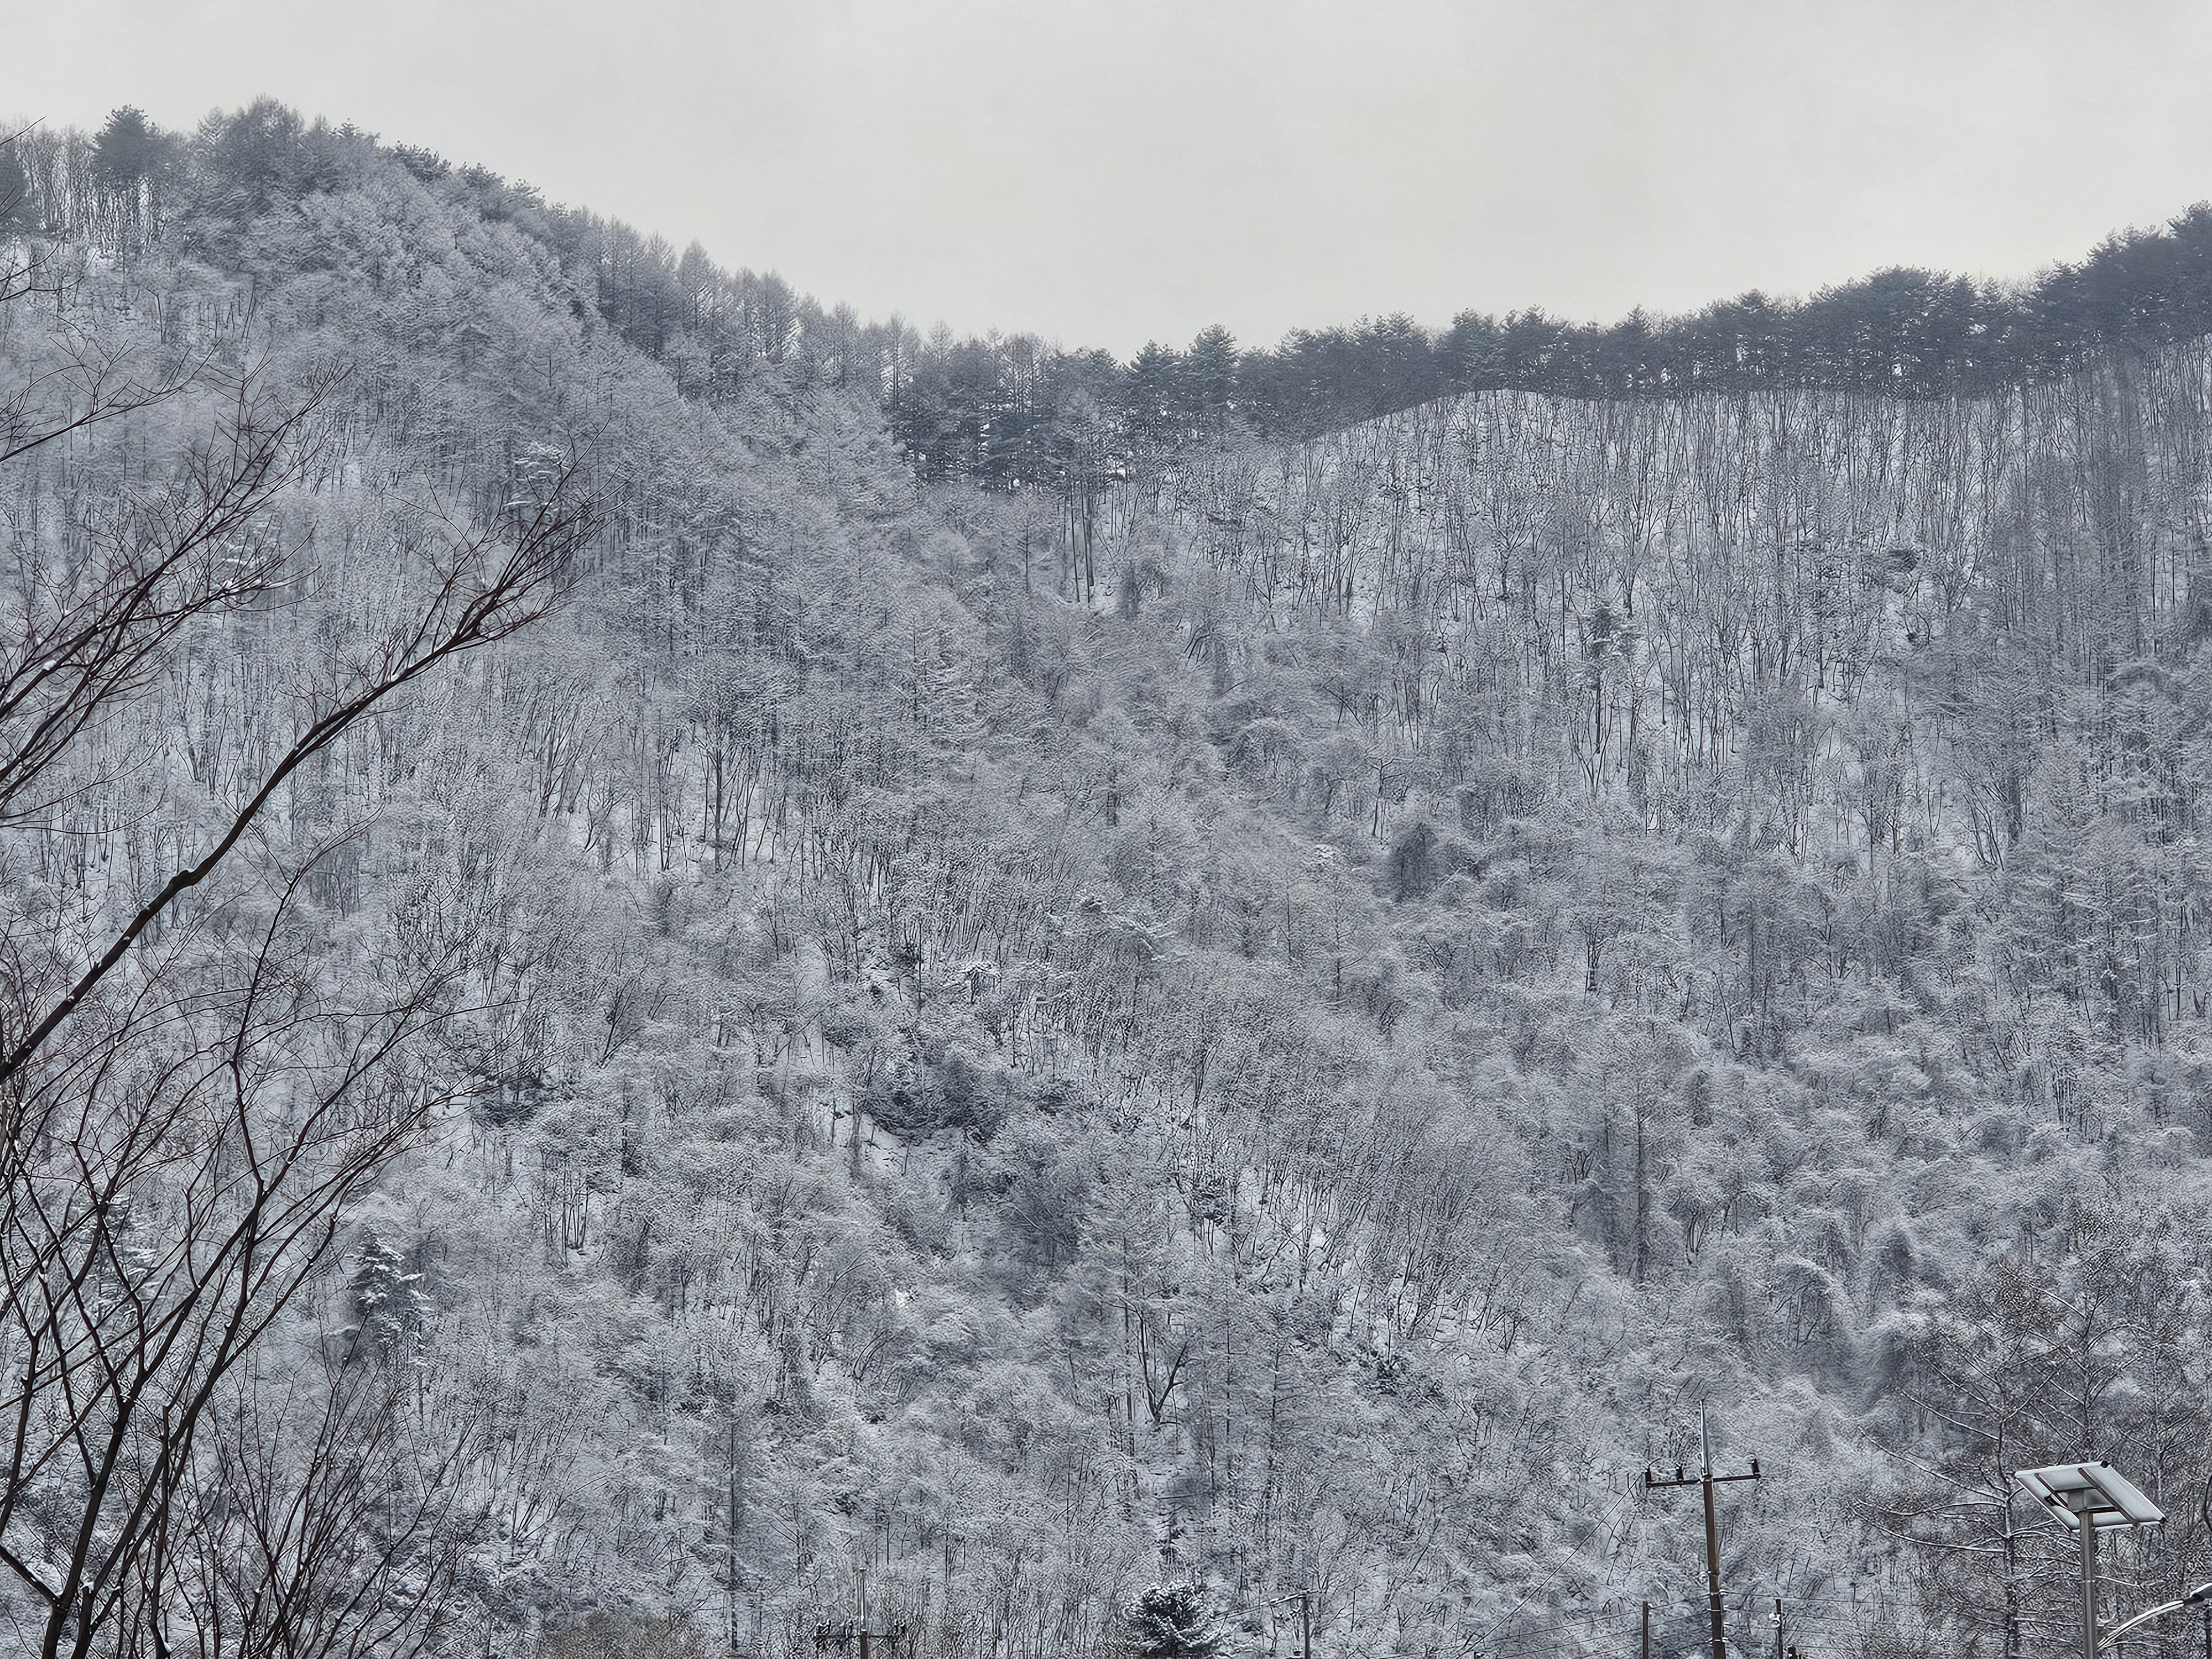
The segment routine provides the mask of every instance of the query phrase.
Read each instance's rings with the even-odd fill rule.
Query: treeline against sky
[[[1923,398],[2045,381],[2104,352],[2146,350],[2212,330],[2212,204],[2197,204],[2161,228],[2116,233],[2086,257],[2025,282],[1996,282],[1898,267],[1798,300],[1751,292],[1680,317],[1635,313],[1610,325],[1565,321],[1534,308],[1499,317],[1468,311],[1436,330],[1401,314],[1291,332],[1275,347],[1243,347],[1223,327],[1206,329],[1182,350],[1152,343],[1128,361],[1018,334],[963,338],[819,304],[772,274],[723,270],[695,242],[684,250],[588,211],[552,205],[528,186],[400,144],[389,151],[424,181],[540,240],[581,283],[575,300],[692,388],[739,386],[765,369],[863,392],[878,400],[908,459],[926,479],[963,478],[1000,490],[1066,484],[1073,475],[1140,472],[1163,453],[1233,427],[1291,441],[1467,392],[1522,391],[1583,398],[1634,398],[1769,388],[1814,388]],[[154,129],[137,110],[120,110],[88,142],[29,135],[23,150],[40,159],[15,218],[58,229],[156,230],[185,173],[177,158],[195,143],[242,214],[342,182],[361,166],[362,133],[313,123],[266,100],[188,139]]]

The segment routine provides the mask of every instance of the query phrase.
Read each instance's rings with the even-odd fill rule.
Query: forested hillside
[[[2109,1456],[2171,1514],[2113,1563],[2124,1604],[2211,1577],[2212,972],[2198,821],[2211,787],[2212,345],[2183,314],[2016,377],[1894,391],[1814,375],[1632,398],[1479,390],[1309,435],[1245,417],[1232,391],[1147,434],[1102,402],[1046,469],[945,467],[900,416],[900,338],[687,258],[722,332],[620,314],[629,233],[426,156],[258,106],[177,140],[132,126],[21,141],[27,292],[0,312],[9,410],[56,433],[0,468],[14,639],[103,548],[216,496],[265,429],[274,461],[204,551],[204,610],[131,660],[128,714],[62,733],[40,787],[0,798],[9,1036],[204,847],[359,673],[394,687],[281,778],[231,863],[176,899],[101,1000],[98,1076],[56,1052],[0,1073],[135,1147],[127,1106],[204,1062],[236,1135],[179,1107],[119,1191],[56,1128],[9,1167],[10,1194],[77,1193],[52,1238],[11,1220],[0,1374],[32,1380],[63,1330],[172,1328],[146,1264],[234,1193],[265,1124],[360,1152],[295,1290],[237,1292],[268,1328],[208,1384],[205,1425],[182,1445],[128,1415],[113,1371],[92,1404],[11,1382],[16,1459],[0,1498],[1,1617],[29,1651],[307,1655],[821,1651],[817,1628],[864,1618],[919,1659],[1127,1652],[1133,1601],[1156,1581],[1201,1584],[1230,1653],[1322,1653],[1462,1658],[1626,1652],[1648,1599],[1662,1653],[1701,1640],[1695,1498],[1646,1495],[1643,1470],[1692,1462],[1701,1406],[1728,1464],[1762,1470],[1723,1501],[1732,1636],[1812,1655],[2011,1655],[2071,1631],[2071,1543],[2005,1500],[2012,1468]],[[435,659],[403,619],[452,620],[550,534],[561,571]],[[94,1464],[159,1518],[108,1581],[67,1575],[121,1534]],[[388,1115],[312,1129],[368,1078]]]

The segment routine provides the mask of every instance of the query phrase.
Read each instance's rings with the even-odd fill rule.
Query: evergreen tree
[[[1140,1595],[1127,1613],[1128,1643],[1135,1659],[1215,1659],[1226,1640],[1218,1605],[1203,1586],[1189,1581],[1153,1585]]]
[[[349,1328],[356,1352],[372,1352],[376,1357],[388,1360],[410,1354],[418,1337],[429,1302],[420,1286],[421,1275],[409,1268],[406,1255],[381,1238],[373,1229],[365,1231],[348,1284],[355,1323]]]
[[[155,173],[163,158],[166,148],[162,137],[137,107],[126,106],[113,111],[93,141],[92,166],[94,180],[103,189],[118,194],[130,194]]]

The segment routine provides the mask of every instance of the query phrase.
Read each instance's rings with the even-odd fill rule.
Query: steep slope
[[[499,504],[556,454],[580,453],[608,524],[564,609],[367,733],[286,805],[287,834],[351,825],[353,854],[318,897],[333,922],[468,960],[478,1009],[448,1028],[447,1063],[473,1097],[356,1218],[346,1272],[283,1342],[368,1330],[347,1364],[407,1368],[423,1432],[471,1448],[455,1480],[468,1564],[448,1647],[514,1653],[590,1607],[680,1618],[737,1647],[793,1653],[864,1605],[927,1656],[1101,1650],[1152,1578],[1204,1580],[1247,1652],[1292,1642],[1303,1594],[1325,1650],[1472,1654],[1617,1651],[1649,1598],[1670,1644],[1694,1640],[1695,1523],[1641,1492],[1640,1470],[1687,1459],[1699,1404],[1765,1477],[1730,1510],[1728,1577],[1745,1614],[1782,1596],[1808,1651],[1955,1652],[2003,1627],[2002,1470],[2094,1449],[2164,1497],[2174,1523],[2118,1567],[2145,1590],[2206,1576],[2205,1185],[2199,860],[2209,359],[2196,342],[1980,400],[1767,392],[1615,404],[1487,392],[1285,447],[1227,433],[1085,497],[916,487],[875,405],[802,363],[694,380],[612,335],[550,240],[366,137],[206,131],[159,224],[88,222],[66,317],[263,365],[285,387],[340,367],[336,461],[291,507],[331,591],[374,588],[392,541],[440,501]],[[279,618],[180,656],[145,814],[83,808],[18,845],[129,890],[129,838],[185,821],[234,726],[223,691],[312,647]],[[161,434],[131,428],[10,479],[12,524],[158,471]],[[2063,1547],[2030,1533],[2012,1571],[2030,1634],[2066,1616]]]

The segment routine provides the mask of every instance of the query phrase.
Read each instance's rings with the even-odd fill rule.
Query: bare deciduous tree
[[[334,1253],[348,1205],[422,1129],[451,1091],[427,1036],[464,1006],[466,948],[435,958],[337,928],[309,902],[309,878],[334,842],[297,855],[263,832],[269,808],[298,773],[377,708],[453,657],[505,637],[544,612],[595,520],[565,467],[524,489],[483,526],[450,526],[394,556],[390,587],[297,678],[271,683],[254,715],[264,759],[201,813],[198,843],[141,890],[88,902],[0,875],[0,1560],[40,1612],[35,1646],[45,1658],[178,1650],[342,1656],[406,1632],[377,1587],[434,1559],[451,1486],[434,1463],[399,1480],[394,1408],[356,1377],[326,1374],[311,1430],[245,1385],[245,1361]],[[232,372],[213,430],[188,447],[164,482],[129,493],[81,536],[15,536],[0,574],[0,836],[43,834],[58,806],[106,785],[100,738],[147,713],[179,644],[227,618],[294,603],[302,562],[273,510],[325,453],[327,380],[287,402],[260,374]],[[0,462],[185,393],[207,368],[142,370],[128,350],[66,315],[42,321],[30,370],[1,361]],[[301,1457],[256,1463],[254,1428],[268,1428]],[[374,1507],[382,1545],[353,1524]]]
[[[469,1460],[481,1450],[481,1418],[423,1406],[412,1364],[362,1358],[337,1336],[324,1333],[289,1372],[234,1382],[209,1422],[209,1474],[191,1504],[172,1508],[177,1531],[166,1553],[176,1592],[156,1611],[168,1652],[276,1659],[345,1659],[391,1651],[438,1628],[478,1528],[465,1477]]]

